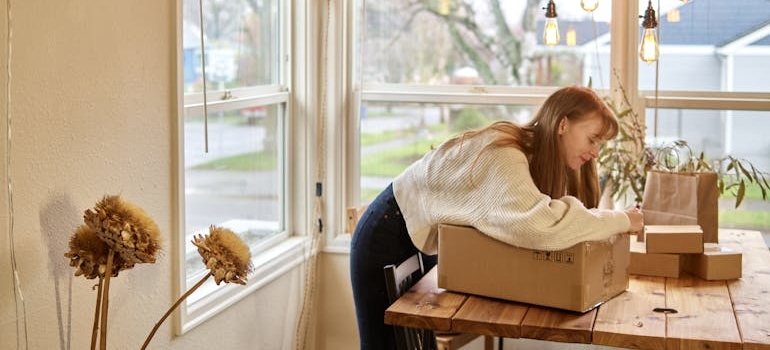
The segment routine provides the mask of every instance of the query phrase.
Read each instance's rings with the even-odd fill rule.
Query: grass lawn
[[[277,168],[277,161],[275,155],[270,152],[249,152],[242,154],[221,158],[195,166],[194,169],[213,170],[246,171],[273,170]]]
[[[770,210],[766,211],[756,211],[734,210],[719,211],[719,222],[720,226],[738,227],[765,230],[770,230]],[[770,206],[770,202],[768,202],[768,206]]]

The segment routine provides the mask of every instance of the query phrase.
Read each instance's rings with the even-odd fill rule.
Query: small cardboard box
[[[649,276],[671,277],[678,278],[681,270],[682,261],[679,254],[659,253],[647,253],[645,242],[639,242],[633,236],[630,240],[630,257],[629,274]]]
[[[449,290],[573,311],[584,312],[593,308],[626,290],[629,280],[627,271],[629,263],[629,235],[621,235],[609,240],[598,242],[584,242],[560,251],[544,251],[519,248],[494,239],[471,227],[447,225],[439,225],[438,287]]]
[[[644,229],[645,233],[646,253],[672,253],[676,254],[695,253],[703,253],[703,232],[699,225],[646,225]]]
[[[686,254],[682,255],[684,262],[683,266],[684,270],[702,278],[708,280],[722,280],[737,279],[742,277],[742,253],[719,243],[704,243],[704,252],[700,254]]]

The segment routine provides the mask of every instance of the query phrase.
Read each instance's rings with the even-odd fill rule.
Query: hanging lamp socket
[[[639,55],[642,60],[648,63],[650,63],[658,60],[659,56],[659,45],[657,36],[655,30],[658,25],[655,12],[652,6],[651,0],[648,3],[648,8],[646,9],[642,25],[644,29],[641,40],[639,51]]]
[[[647,29],[655,28],[658,26],[658,22],[657,22],[655,10],[652,8],[651,0],[648,2],[648,6],[645,12],[643,19],[642,26]]]
[[[548,18],[556,18],[557,16],[556,10],[556,6],[553,0],[550,0],[546,8],[543,8],[546,10],[545,17]]]

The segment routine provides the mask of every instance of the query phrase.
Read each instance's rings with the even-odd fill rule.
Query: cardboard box
[[[699,225],[646,225],[644,229],[645,233],[646,253],[672,253],[676,254],[695,253],[703,253],[703,232]]]
[[[682,255],[684,262],[683,266],[684,270],[702,278],[708,280],[720,280],[737,279],[742,277],[742,253],[738,251],[717,243],[704,243],[704,252],[700,254],[688,254]]]
[[[630,262],[628,272],[631,274],[649,276],[671,277],[678,278],[681,270],[682,261],[679,254],[661,253],[647,253],[645,242],[639,242],[634,236],[630,240]]]
[[[519,248],[494,239],[471,227],[444,225],[439,225],[438,286],[448,290],[574,311],[585,312],[621,293],[628,287],[629,235],[618,235],[615,239],[599,242],[583,242],[562,251],[544,251]]]

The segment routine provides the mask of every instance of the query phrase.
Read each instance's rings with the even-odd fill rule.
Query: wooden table
[[[631,275],[628,290],[585,314],[447,291],[437,287],[437,274],[435,268],[385,311],[385,323],[393,325],[515,338],[526,338],[561,342],[593,344],[636,349],[770,349],[770,251],[758,231],[720,229],[720,242],[743,252],[743,274],[741,279],[726,281],[708,281],[687,274],[676,278],[651,277]],[[654,312],[654,308],[674,308],[676,313]]]

